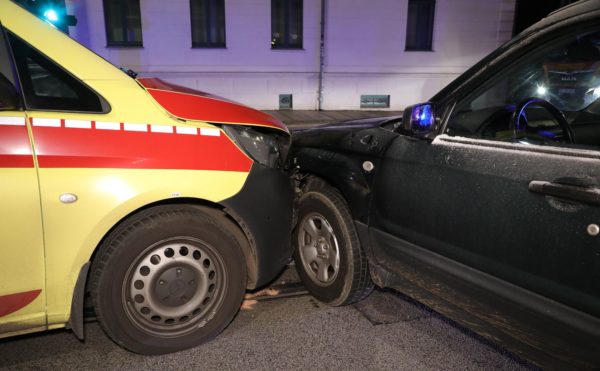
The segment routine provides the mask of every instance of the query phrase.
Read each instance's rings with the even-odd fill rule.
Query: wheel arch
[[[93,261],[101,245],[112,232],[134,215],[147,209],[158,206],[175,205],[185,205],[197,207],[217,218],[224,217],[233,226],[232,230],[242,249],[245,257],[248,270],[248,286],[252,288],[251,284],[256,280],[256,254],[254,246],[251,243],[251,238],[248,231],[243,228],[241,220],[232,215],[230,211],[220,204],[203,199],[181,197],[183,198],[159,200],[142,206],[130,212],[124,216],[109,229],[98,242],[90,256],[89,261]]]
[[[354,159],[350,156],[329,151],[309,149],[302,149],[295,154],[296,178],[298,182],[296,189],[301,191],[308,181],[313,177],[319,178],[338,190],[347,202],[350,212],[354,219],[366,223],[368,216],[368,203],[370,199],[370,185],[365,177],[359,161]]]
[[[84,339],[83,328],[83,315],[84,299],[89,290],[88,286],[90,273],[89,267],[96,257],[101,246],[111,233],[133,216],[147,209],[158,206],[175,205],[182,205],[193,206],[201,209],[208,214],[216,218],[225,218],[223,220],[231,226],[230,230],[242,249],[247,270],[247,288],[255,288],[257,279],[257,265],[255,248],[252,243],[252,237],[249,231],[243,226],[243,222],[223,206],[217,203],[202,199],[194,198],[178,198],[161,200],[146,204],[131,211],[122,217],[106,231],[93,249],[88,259],[79,269],[78,277],[72,294],[71,305],[71,311],[67,325],[75,334],[80,339]]]

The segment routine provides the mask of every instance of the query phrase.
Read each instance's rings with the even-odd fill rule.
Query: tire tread
[[[104,271],[112,256],[118,249],[125,248],[124,243],[128,235],[139,229],[153,227],[176,216],[188,216],[196,219],[201,218],[203,222],[207,222],[227,235],[231,240],[236,241],[236,239],[228,229],[228,226],[224,223],[219,224],[218,221],[206,213],[202,212],[201,207],[197,207],[193,205],[163,205],[149,208],[127,218],[112,231],[107,236],[100,246],[96,256],[93,261],[90,271],[89,284],[88,288],[96,316],[100,325],[103,330],[115,343],[124,348],[132,350],[127,344],[121,341],[120,337],[115,334],[106,323],[105,317],[111,315],[103,313],[102,307],[99,303],[99,287]],[[221,332],[229,323],[224,323],[222,327],[217,333]],[[161,354],[165,352],[153,352],[144,354]]]
[[[360,301],[366,298],[375,288],[370,276],[369,265],[368,259],[362,247],[354,225],[354,221],[348,206],[341,193],[336,189],[320,178],[312,176],[308,178],[304,191],[304,195],[300,198],[309,197],[312,192],[318,193],[325,197],[333,206],[341,217],[349,232],[348,236],[352,252],[352,269],[353,273],[349,291],[347,296],[334,301],[328,304],[335,306],[340,306],[349,305]]]

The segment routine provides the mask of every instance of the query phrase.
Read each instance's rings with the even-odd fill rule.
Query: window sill
[[[107,43],[106,48],[136,48],[143,49],[143,44],[108,44]]]
[[[193,45],[192,44],[191,49],[227,49],[227,46],[225,45]]]
[[[273,47],[272,45],[271,50],[292,50],[303,51],[306,50],[302,47]]]

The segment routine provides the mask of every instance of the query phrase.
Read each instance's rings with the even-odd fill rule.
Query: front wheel
[[[339,192],[319,179],[311,178],[298,204],[298,224],[294,232],[293,240],[295,244],[294,258],[299,275],[308,291],[316,298],[333,306],[347,305],[361,300],[367,296],[374,287],[369,275],[368,262],[357,235],[348,207]]]
[[[246,271],[245,260],[240,246],[230,231],[231,225],[198,207],[192,206],[158,206],[143,211],[126,221],[108,236],[93,262],[91,281],[91,294],[97,316],[102,327],[116,343],[134,352],[144,354],[162,354],[189,348],[211,339],[223,330],[236,314],[242,299],[246,282]]]

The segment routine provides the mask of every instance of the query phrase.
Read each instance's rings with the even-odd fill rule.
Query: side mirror
[[[11,82],[4,76],[0,73],[0,110],[17,110],[20,108],[19,95],[17,91]]]
[[[403,129],[412,135],[423,137],[433,132],[436,128],[436,121],[434,108],[431,103],[423,103],[407,107],[404,111],[403,118]]]

